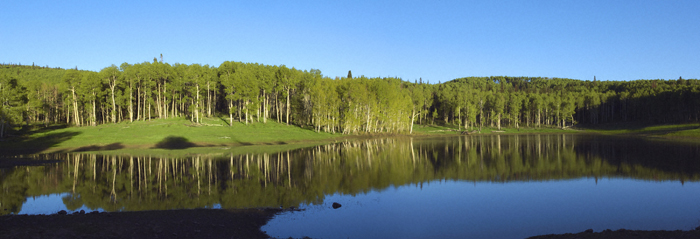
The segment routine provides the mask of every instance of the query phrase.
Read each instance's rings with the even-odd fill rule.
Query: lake
[[[222,152],[171,157],[149,156],[122,156],[70,153],[21,156],[37,160],[62,160],[58,163],[0,169],[0,214],[50,214],[62,210],[128,211],[209,208],[293,207],[304,210],[281,213],[261,229],[273,237],[352,238],[516,238],[555,233],[575,233],[590,229],[691,230],[700,224],[700,144],[635,138],[592,135],[502,135],[429,137],[404,137],[349,141],[281,152],[237,154]],[[331,206],[335,201],[343,206],[335,209]]]

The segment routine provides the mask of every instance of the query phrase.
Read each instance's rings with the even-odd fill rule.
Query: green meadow
[[[325,141],[342,136],[341,135],[313,131],[272,121],[265,123],[244,124],[235,122],[230,126],[223,120],[219,118],[205,118],[201,124],[195,124],[183,118],[172,118],[147,121],[123,122],[115,124],[106,124],[95,126],[71,127],[50,127],[29,132],[25,136],[12,139],[6,142],[7,150],[22,151],[27,151],[31,153],[44,152],[50,152],[59,150],[76,151],[91,151],[114,150],[126,148],[135,149],[164,149],[171,150],[191,148],[197,146],[224,147],[258,145],[284,145],[294,143],[306,143],[314,141]]]
[[[682,137],[689,138],[700,138],[700,127],[697,123],[687,124],[652,125],[639,123],[619,123],[617,124],[607,124],[594,127],[586,128],[585,131],[591,133],[596,133],[610,135],[629,135],[648,136],[670,138]]]
[[[95,126],[69,127],[56,125],[27,132],[22,136],[8,139],[2,142],[0,154],[21,154],[57,152],[97,152],[111,154],[130,154],[135,155],[152,154],[167,155],[208,154],[266,152],[270,153],[358,138],[397,136],[402,134],[382,134],[348,135],[319,132],[270,120],[266,123],[257,122],[248,124],[235,122],[230,127],[224,118],[206,118],[198,125],[184,118],[171,118],[146,121],[125,122]],[[551,127],[531,128],[533,127],[507,128],[483,127],[480,132],[472,132],[475,128],[469,130],[473,134],[538,134],[561,133],[588,133],[612,135],[633,135],[649,137],[676,138],[695,140],[700,138],[700,128],[696,124],[654,125],[632,124],[610,124],[589,128],[572,128],[562,129]],[[454,126],[414,125],[412,136],[432,136],[461,134],[460,129]]]

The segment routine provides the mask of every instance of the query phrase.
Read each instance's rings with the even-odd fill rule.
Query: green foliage
[[[322,75],[319,70],[300,70],[282,65],[278,66],[226,61],[217,67],[197,64],[170,64],[155,61],[135,64],[112,65],[96,72],[23,66],[0,66],[0,76],[6,82],[14,80],[20,96],[9,96],[9,88],[5,87],[4,126],[18,126],[20,122],[49,124],[64,123],[80,126],[139,121],[184,117],[195,123],[202,123],[204,118],[228,114],[228,127],[237,122],[248,124],[260,122],[266,123],[268,118],[321,132],[352,134],[411,133],[413,124],[453,126],[459,130],[472,130],[485,127],[553,127],[566,128],[575,125],[592,126],[605,123],[640,122],[660,124],[695,122],[700,120],[700,81],[693,79],[663,80],[641,80],[625,82],[584,81],[559,78],[525,77],[466,77],[439,84],[410,83],[397,78],[344,77],[332,79]]]
[[[12,126],[20,123],[25,116],[24,108],[28,101],[27,98],[27,91],[25,87],[19,84],[19,82],[14,77],[0,76],[0,138],[5,135],[6,130],[10,130]]]

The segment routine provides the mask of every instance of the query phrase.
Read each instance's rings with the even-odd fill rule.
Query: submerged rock
[[[342,205],[336,202],[335,201],[332,205],[333,208],[336,209],[341,207]]]

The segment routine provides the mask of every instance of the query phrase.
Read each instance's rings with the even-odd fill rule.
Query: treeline
[[[268,119],[327,132],[336,132],[346,134],[388,132],[392,133],[411,132],[413,124],[445,124],[472,130],[486,126],[499,128],[504,125],[511,127],[566,127],[576,124],[593,124],[630,121],[645,121],[663,123],[697,121],[700,113],[700,82],[696,80],[641,80],[625,82],[532,77],[474,77],[462,78],[441,84],[413,83],[394,78],[345,77],[328,78],[317,69],[306,70],[253,63],[225,62],[218,66],[161,63],[155,58],[153,62],[113,65],[96,72],[34,66],[0,65],[0,136],[4,136],[8,130],[37,123],[46,124],[62,123],[83,126],[171,117],[186,117],[199,124],[202,117],[226,117],[229,124],[261,122],[265,123]]]
[[[204,117],[225,116],[231,125],[234,121],[244,123],[265,122],[269,119],[328,132],[354,133],[359,132],[402,132],[411,130],[411,103],[410,94],[404,82],[395,78],[340,78],[332,79],[322,76],[319,70],[304,71],[286,67],[234,62],[225,62],[217,67],[195,64],[190,65],[161,63],[154,59],[153,62],[106,67],[98,72],[24,67],[3,67],[0,72],[0,88],[2,104],[1,118],[3,126],[42,123],[46,124],[63,123],[80,126],[174,117],[186,117],[197,123]]]
[[[20,63],[0,63],[0,67],[28,67],[28,65],[23,65]],[[37,69],[64,69],[59,67],[54,67],[52,68],[47,65],[45,66],[39,66],[32,63],[31,67]]]
[[[675,123],[698,121],[700,114],[700,82],[696,79],[687,80],[680,77],[676,80],[596,81],[586,81],[557,78],[521,77],[470,77],[458,79],[436,86],[434,105],[430,106],[433,114],[442,116],[444,122],[464,123],[465,128],[473,125],[478,122],[481,126],[485,123],[500,128],[503,121],[511,127],[525,125],[529,127],[545,125],[560,127],[565,127],[575,124],[593,124],[620,122]]]

